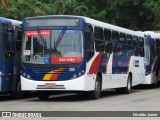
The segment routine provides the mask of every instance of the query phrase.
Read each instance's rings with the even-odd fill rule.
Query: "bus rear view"
[[[24,36],[22,48],[22,65],[21,74],[22,90],[48,91],[57,90],[61,90],[70,91],[75,90],[79,91],[84,90],[84,78],[83,74],[85,73],[85,65],[84,54],[83,49],[84,51],[84,47],[83,33],[84,29],[82,24],[84,24],[82,19],[74,17],[75,18],[65,17],[67,18],[57,17],[40,17],[36,18],[28,18],[24,20]],[[43,94],[45,95],[40,95],[40,98],[45,97],[47,93]]]

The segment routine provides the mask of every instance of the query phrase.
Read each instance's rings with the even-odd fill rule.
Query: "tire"
[[[152,88],[157,88],[158,86],[158,76],[156,76],[156,79],[154,83],[152,84],[151,85]]]
[[[45,93],[38,93],[38,96],[39,100],[47,100],[49,98],[49,94]]]
[[[127,84],[128,85],[124,88],[123,89],[123,93],[126,94],[130,94],[132,86],[132,78],[130,74],[128,77]]]
[[[19,80],[16,85],[16,91],[12,92],[11,97],[12,95],[12,98],[16,99],[20,99],[24,97],[24,92],[22,92],[21,87],[21,82]]]
[[[89,93],[90,98],[94,100],[99,99],[101,95],[101,92],[102,84],[100,79],[98,75],[96,78],[94,90],[90,92]]]
[[[127,81],[127,86],[123,88],[116,88],[116,92],[119,93],[126,94],[130,94],[132,86],[132,79],[131,75],[129,75]]]

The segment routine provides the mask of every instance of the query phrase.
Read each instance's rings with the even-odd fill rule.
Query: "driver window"
[[[14,55],[14,49],[15,51],[14,42],[14,28],[13,27],[8,25],[9,24],[2,24],[3,26],[3,48],[5,53],[4,54],[5,60],[7,60],[13,57]]]

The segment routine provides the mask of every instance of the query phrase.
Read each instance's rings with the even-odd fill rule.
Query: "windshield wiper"
[[[64,35],[67,28],[68,27],[63,27],[63,28],[60,33],[56,41],[55,40],[54,38],[54,51],[56,56],[61,56],[61,53],[57,48],[59,45]]]
[[[67,28],[68,27],[63,27],[63,28],[60,33],[56,41],[55,42],[55,46],[56,48],[60,45],[59,44],[61,41],[64,35]]]
[[[37,31],[41,42],[42,42],[44,48],[42,49],[44,50],[43,52],[43,54],[46,48],[47,48],[46,39],[41,35],[40,30],[42,30],[38,27],[37,26]]]

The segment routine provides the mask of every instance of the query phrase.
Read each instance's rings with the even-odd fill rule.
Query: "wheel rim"
[[[96,94],[100,94],[101,87],[100,86],[100,82],[98,81],[96,81],[95,88],[95,92]]]
[[[127,85],[129,92],[131,89],[131,83],[129,78],[128,83],[128,85]]]

